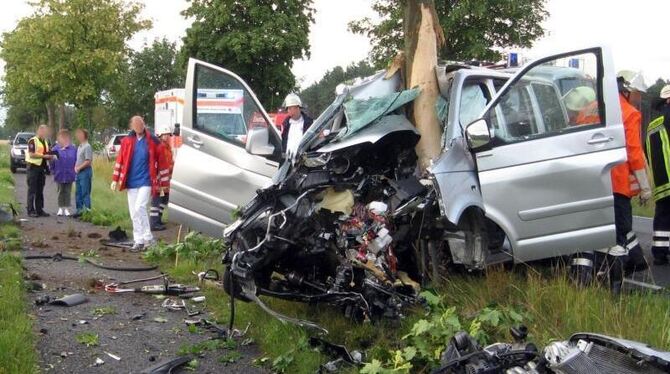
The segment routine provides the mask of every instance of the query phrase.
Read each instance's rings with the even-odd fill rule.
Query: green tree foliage
[[[435,2],[436,10],[446,38],[446,44],[439,52],[440,58],[448,60],[468,60],[473,59],[495,61],[501,58],[500,48],[517,47],[530,47],[533,41],[545,34],[541,24],[548,14],[545,8],[545,0],[446,0]],[[404,48],[403,21],[406,0],[373,0],[373,9],[379,16],[381,22],[373,22],[369,17],[351,22],[348,26],[352,32],[366,35],[371,39],[373,46],[370,57],[376,66],[385,66],[396,53]]]
[[[226,68],[240,75],[252,88],[265,107],[272,108],[281,105],[284,95],[293,90],[296,84],[294,76],[291,71],[293,60],[308,57],[310,48],[308,36],[314,13],[311,0],[192,0],[190,7],[182,14],[187,17],[193,17],[194,21],[183,40],[183,63],[189,57],[197,58]]]
[[[149,27],[151,22],[138,19],[142,6],[138,3],[121,0],[41,0],[34,3],[35,10],[34,14],[21,20],[13,31],[3,35],[0,55],[5,61],[5,103],[11,106],[20,103],[32,105],[39,104],[46,106],[49,119],[53,125],[54,106],[69,103],[88,112],[90,119],[90,110],[99,103],[103,93],[110,88],[128,52],[126,42],[138,31]]]
[[[151,45],[138,52],[132,52],[129,61],[123,63],[120,69],[119,76],[110,92],[111,112],[114,117],[115,122],[113,126],[119,128],[125,128],[126,124],[131,116],[139,114],[145,117],[147,123],[153,124],[154,116],[154,94],[158,91],[184,86],[182,70],[177,64],[177,51],[175,43],[170,42],[166,39],[154,41]]]
[[[326,72],[322,79],[306,88],[300,93],[300,97],[306,105],[307,110],[315,117],[319,115],[335,98],[335,88],[341,83],[360,77],[365,77],[371,75],[375,72],[374,68],[364,61],[361,61],[350,65],[344,69],[339,66]]]

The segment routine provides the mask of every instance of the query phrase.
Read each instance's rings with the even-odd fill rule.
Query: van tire
[[[472,264],[466,264],[467,268],[482,269],[485,265],[489,250],[489,236],[488,236],[486,219],[483,213],[478,209],[468,209],[461,218],[459,225],[465,236],[465,251],[468,256],[472,260]],[[483,256],[483,261],[477,261],[476,257]],[[477,262],[481,262],[480,266],[475,266]]]

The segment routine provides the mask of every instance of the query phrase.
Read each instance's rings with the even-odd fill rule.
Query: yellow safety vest
[[[670,141],[668,132],[664,125],[664,116],[660,116],[650,123],[647,130],[646,145],[646,151],[648,162],[650,166],[652,179],[654,183],[654,187],[653,194],[656,201],[666,197],[670,196]]]
[[[35,147],[35,154],[43,155],[49,152],[49,148],[48,144],[46,140],[41,140],[36,136],[35,136],[28,141],[33,140]],[[25,157],[25,162],[38,166],[42,165],[44,159],[40,158],[34,158],[30,157],[30,152],[26,150]]]

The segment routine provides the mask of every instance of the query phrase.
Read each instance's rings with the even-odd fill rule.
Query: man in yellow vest
[[[670,84],[661,89],[660,98],[660,111],[664,114],[650,123],[647,130],[646,147],[647,158],[651,169],[651,178],[654,184],[653,195],[656,205],[653,226],[652,252],[655,265],[667,265],[670,252],[670,130]]]
[[[50,154],[49,144],[46,138],[48,134],[48,127],[45,125],[40,125],[37,130],[36,135],[28,141],[28,150],[25,155],[25,159],[27,166],[27,186],[28,186],[26,210],[30,217],[45,217],[50,215],[43,210],[44,206],[43,188],[44,189],[48,160],[52,159],[54,156]]]

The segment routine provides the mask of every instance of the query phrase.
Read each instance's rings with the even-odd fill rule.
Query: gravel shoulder
[[[184,322],[187,317],[185,311],[169,311],[162,307],[163,300],[150,295],[134,293],[113,294],[91,287],[95,281],[111,282],[159,276],[159,271],[127,272],[104,270],[79,261],[24,260],[26,277],[44,286],[44,290],[37,290],[28,294],[31,303],[41,367],[44,372],[71,373],[136,373],[163,360],[176,357],[180,347],[196,344],[213,338],[215,333],[204,331],[190,332]],[[51,255],[59,253],[76,257],[92,248],[99,254],[95,261],[117,267],[146,267],[139,255],[121,249],[102,246],[99,241],[113,228],[102,228],[70,218],[56,216],[56,187],[49,176],[45,190],[46,211],[53,214],[50,218],[22,218],[25,255],[42,254]],[[250,361],[261,355],[257,347],[238,345],[238,349],[209,351],[197,359],[199,364],[196,373],[260,373],[265,371],[252,365]],[[35,300],[45,295],[54,298],[82,292],[88,299],[86,303],[71,307],[48,305],[36,306]],[[24,203],[26,194],[25,173],[15,173],[17,201]],[[77,336],[85,333],[98,334],[98,346],[87,347],[77,341]],[[172,227],[158,235],[162,240],[175,240],[177,229]],[[240,357],[235,363],[222,364],[218,359],[239,351]],[[98,358],[105,362],[99,366],[93,366]],[[191,304],[198,310],[207,304]],[[207,318],[206,311],[194,318]],[[120,357],[117,361],[107,353]],[[100,317],[100,311],[109,312]],[[144,284],[156,284],[155,280]]]

